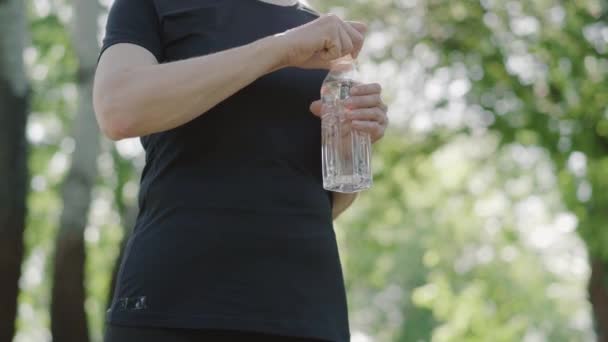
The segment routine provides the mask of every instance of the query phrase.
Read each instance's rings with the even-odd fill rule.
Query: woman
[[[349,333],[344,286],[332,221],[353,202],[355,196],[326,192],[322,187],[320,149],[320,124],[318,116],[320,111],[319,92],[330,61],[348,54],[357,55],[363,45],[365,24],[343,21],[334,16],[320,16],[293,0],[115,0],[109,15],[106,34],[96,74],[94,96],[97,119],[103,132],[113,140],[139,136],[146,151],[146,165],[143,171],[139,199],[140,213],[121,265],[112,305],[107,314],[106,342],[137,341],[349,341]],[[385,106],[380,99],[380,85],[370,84],[354,87],[349,105],[354,128],[371,133],[375,142],[382,136],[387,123]]]

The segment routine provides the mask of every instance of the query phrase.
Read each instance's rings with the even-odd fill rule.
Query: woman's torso
[[[325,71],[288,68],[264,76],[188,124],[169,131],[141,138],[146,151],[146,165],[142,177],[140,196],[140,215],[126,251],[118,281],[116,298],[107,318],[115,323],[195,328],[213,328],[255,330],[281,334],[293,334],[342,341],[348,340],[348,324],[342,276],[331,216],[331,195],[321,187],[320,121],[308,111],[310,103],[318,98]],[[236,47],[314,20],[315,14],[298,6],[283,7],[251,0],[154,0],[161,28],[164,62],[186,59]]]

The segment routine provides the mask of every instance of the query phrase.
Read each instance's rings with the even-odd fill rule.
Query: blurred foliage
[[[340,225],[341,245],[346,252],[345,265],[354,325],[383,341],[525,341],[581,341],[591,340],[588,308],[585,302],[584,280],[579,270],[569,268],[577,259],[579,268],[585,261],[581,244],[572,236],[574,216],[563,212],[548,156],[538,148],[526,151],[515,145],[500,147],[497,136],[472,137],[461,133],[430,152],[425,145],[409,145],[402,136],[390,136],[376,151],[376,182],[374,190],[364,195]],[[512,155],[526,152],[532,159],[517,162]],[[570,221],[571,227],[559,232],[559,221]],[[578,254],[570,260],[563,254],[577,250]],[[535,230],[532,225],[544,226],[549,231]],[[552,244],[543,239],[565,239]],[[539,205],[537,213],[529,207]]]
[[[375,52],[374,60],[396,59],[403,53],[403,59],[416,58],[427,71],[450,81],[465,80],[467,87],[467,98],[473,112],[477,112],[482,125],[499,131],[504,142],[514,141],[526,145],[540,145],[547,149],[557,167],[564,200],[580,219],[580,232],[593,254],[608,260],[607,248],[608,236],[601,228],[608,218],[608,177],[603,176],[608,174],[608,97],[604,96],[608,61],[605,57],[608,47],[607,6],[605,2],[593,0],[569,1],[499,1],[495,0],[467,1],[412,0],[408,1],[380,1],[336,2],[347,8],[353,17],[375,18],[372,27],[390,31],[384,49]],[[447,104],[443,98],[437,104],[438,109]],[[481,128],[468,126],[468,131]]]
[[[588,0],[567,1],[549,0],[500,1],[496,0],[328,0],[311,2],[318,9],[370,22],[370,32],[360,66],[369,79],[381,81],[391,108],[392,130],[374,150],[375,184],[336,225],[348,291],[353,341],[550,341],[593,341],[590,311],[584,286],[589,272],[583,243],[575,235],[576,226],[591,254],[607,259],[608,234],[600,229],[608,217],[608,118],[606,88],[608,30],[603,2]],[[34,94],[28,127],[32,181],[28,204],[27,255],[21,287],[17,342],[48,340],[50,272],[54,236],[62,206],[58,192],[75,145],[69,136],[76,100],[75,81],[77,65],[66,28],[70,21],[69,2],[62,0],[29,2],[31,44],[25,54]],[[135,204],[138,178],[143,159],[137,140],[114,143],[105,142],[98,160],[100,174],[85,235],[87,243],[87,309],[93,341],[100,341],[110,278],[128,213]]]
[[[480,64],[483,68],[483,76],[475,82],[469,95],[470,101],[493,113],[495,122],[492,127],[500,131],[505,140],[544,146],[558,168],[560,189],[569,208],[578,215],[579,232],[585,240],[591,254],[608,261],[608,233],[602,229],[608,219],[608,147],[608,98],[603,95],[607,89],[605,84],[608,62],[605,57],[608,46],[606,2],[590,1],[535,1],[501,2],[497,1],[433,3],[428,6],[429,20],[426,26],[429,31],[442,26],[446,32],[424,39],[431,50],[437,51],[441,63],[452,64],[460,63],[470,74]],[[465,28],[478,27],[472,31]]]
[[[571,268],[557,266],[567,249],[554,239],[557,234],[577,228],[592,256],[606,259],[606,232],[601,229],[608,218],[606,123],[608,119],[605,75],[608,65],[605,55],[608,42],[605,2],[593,1],[474,1],[408,0],[402,1],[317,1],[326,10],[370,22],[366,57],[378,67],[369,69],[375,77],[386,75],[383,80],[393,103],[392,117],[401,124],[392,132],[400,138],[383,142],[377,161],[380,166],[376,188],[364,196],[342,227],[351,293],[394,290],[392,303],[400,300],[404,324],[392,332],[387,328],[386,305],[376,314],[355,311],[354,317],[377,318],[367,330],[385,340],[417,341],[431,338],[437,341],[578,341],[592,339],[584,284],[588,270],[580,244],[570,235],[578,256],[568,262]],[[416,335],[416,327],[426,324],[415,320],[422,307],[431,310],[435,328],[426,335]],[[411,263],[421,263],[420,285],[411,291]],[[398,160],[387,159],[388,141],[401,142]],[[428,169],[437,155],[443,155],[443,163]],[[369,309],[369,296],[362,294],[361,308]],[[385,243],[373,247],[369,242],[380,235]],[[412,142],[424,146],[419,153],[411,151]],[[388,169],[395,179],[388,184],[384,174]],[[366,274],[377,275],[372,279],[361,281]],[[389,186],[384,196],[381,191],[382,186]],[[408,320],[416,322],[407,331]]]

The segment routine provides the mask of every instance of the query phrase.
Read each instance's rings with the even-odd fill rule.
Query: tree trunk
[[[591,275],[588,286],[589,296],[593,309],[595,324],[595,328],[598,342],[608,342],[608,272],[607,274],[608,264],[599,259],[591,258]]]
[[[15,321],[17,309],[18,283],[21,273],[21,265],[23,257],[23,235],[25,227],[27,185],[28,181],[27,164],[27,143],[25,137],[26,120],[28,111],[28,90],[22,58],[25,38],[26,26],[24,7],[21,0],[0,1],[0,280],[0,341],[11,341],[15,333]]]
[[[59,231],[56,242],[51,308],[51,331],[55,342],[89,342],[89,336],[86,312],[84,306],[86,295],[84,284],[85,258],[84,230],[86,226],[91,199],[91,192],[97,176],[97,158],[99,151],[99,134],[92,105],[92,84],[97,57],[97,23],[99,8],[97,1],[83,0],[74,0],[74,14],[73,41],[79,59],[78,88],[78,105],[73,132],[75,147],[72,157],[72,163],[62,190],[63,211],[61,215]]]

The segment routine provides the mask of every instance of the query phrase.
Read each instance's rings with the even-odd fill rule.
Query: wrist
[[[276,34],[278,35],[269,36],[261,39],[257,42],[258,47],[265,58],[263,59],[268,60],[267,73],[269,73],[289,66],[289,60],[287,44],[284,34]]]
[[[270,48],[276,59],[275,69],[272,71],[293,66],[292,63],[294,50],[291,45],[290,38],[286,31],[272,36],[268,37]]]

